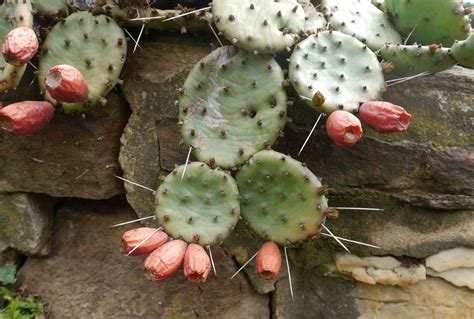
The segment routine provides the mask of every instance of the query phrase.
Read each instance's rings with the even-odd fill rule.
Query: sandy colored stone
[[[474,268],[474,249],[471,249],[463,247],[459,247],[453,249],[441,251],[438,253],[433,255],[426,258],[426,266],[432,269],[437,272],[442,272],[456,268],[464,267],[469,268],[469,267]]]
[[[363,284],[359,284],[352,290],[351,294],[356,298],[355,301],[359,314],[358,318],[392,318],[396,319],[401,318],[411,319],[432,318],[471,318],[474,312],[474,293],[465,288],[458,288],[438,278],[428,278],[427,280],[419,282],[409,287],[404,288],[384,286],[372,286]],[[401,298],[394,298],[394,296],[404,296]]]
[[[228,279],[237,269],[236,265],[219,247],[213,247],[213,254],[217,270],[217,277],[210,273],[207,284],[201,285],[191,285],[184,277],[182,270],[169,280],[158,283],[147,281],[143,273],[143,261],[145,257],[127,257],[121,253],[121,236],[123,232],[138,225],[131,225],[119,228],[109,229],[112,224],[132,219],[136,216],[124,201],[113,201],[69,203],[57,213],[51,256],[46,258],[28,258],[18,275],[18,285],[28,287],[29,292],[40,295],[51,311],[51,318],[251,318],[269,318],[269,296],[256,294],[241,273],[232,280]]]
[[[474,290],[474,268],[457,268],[442,272],[438,272],[428,269],[427,273],[429,276],[441,278],[451,283],[456,286],[463,287],[467,287]]]
[[[13,249],[27,255],[46,256],[50,251],[50,241],[52,233],[53,223],[53,212],[54,200],[44,195],[21,193],[6,193],[0,195],[0,254],[5,251],[5,259],[11,261],[15,255]]]
[[[392,257],[367,257],[361,258],[351,254],[337,254],[335,258],[336,269],[339,273],[352,276],[355,280],[372,285],[377,284],[387,285],[408,286],[422,280],[426,280],[426,268],[421,264],[417,264],[406,267],[402,266],[401,262]]]

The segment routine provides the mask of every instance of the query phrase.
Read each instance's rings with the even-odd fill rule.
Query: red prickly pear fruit
[[[211,269],[211,262],[209,257],[203,247],[199,245],[191,243],[187,248],[184,259],[184,274],[187,279],[191,282],[197,284],[205,282],[209,273]]]
[[[22,102],[14,103],[0,109],[0,130],[2,130],[17,135],[30,135],[38,132],[46,126],[50,122],[54,115],[55,110],[51,103],[43,101],[24,101]]]
[[[175,273],[176,273],[181,266],[183,262],[187,246],[186,242],[182,240],[172,240],[159,247],[155,250],[145,259],[144,264],[145,274],[148,279],[155,281],[161,281],[171,277]]]
[[[392,104],[392,103],[380,101],[373,101],[362,104],[359,110],[359,114],[363,122],[368,126],[378,132],[385,133],[394,133],[405,132],[408,128],[410,122],[411,116],[403,107]]]
[[[3,43],[2,49],[2,53],[6,62],[13,65],[18,66],[22,65],[28,62],[36,53],[38,49],[39,45],[37,37],[35,33],[31,28],[25,27],[20,27],[11,30],[7,35]]]
[[[48,93],[56,100],[60,102],[72,103],[83,102],[87,100],[89,92],[89,87],[83,75],[77,68],[69,65],[56,65],[48,70],[47,74],[44,81]]]
[[[275,278],[279,274],[281,267],[282,259],[280,251],[278,246],[273,242],[267,242],[260,248],[257,254],[256,259],[256,272],[261,278],[266,279],[270,279]]]
[[[363,133],[361,123],[357,117],[350,113],[342,110],[338,110],[331,113],[327,120],[326,125],[326,129],[329,136],[334,143],[338,146],[344,147],[347,146],[351,146],[357,143],[360,139]]]
[[[129,255],[134,256],[145,254],[153,251],[168,241],[169,237],[166,233],[162,231],[158,231],[154,228],[146,227],[142,227],[140,228],[133,229],[124,233],[122,237],[122,242],[124,249],[126,253],[130,253],[135,247],[148,237],[149,238]]]

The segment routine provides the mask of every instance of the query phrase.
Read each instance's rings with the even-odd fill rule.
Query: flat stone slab
[[[129,115],[129,110],[124,100],[115,93],[110,93],[108,97],[109,104],[104,107],[98,107],[88,113],[86,117],[57,114],[49,125],[40,133],[30,136],[12,136],[0,132],[0,191],[44,193],[56,197],[74,197],[94,199],[105,199],[124,193],[123,184],[114,176],[122,174],[117,160],[120,144],[119,140]]]
[[[230,277],[237,269],[236,264],[219,248],[212,249],[217,271],[217,278],[211,273],[205,285],[192,285],[183,277],[182,270],[169,280],[158,283],[147,281],[143,273],[143,257],[126,257],[121,251],[121,234],[138,225],[109,229],[112,224],[132,219],[136,216],[125,202],[116,201],[87,202],[71,204],[59,210],[57,215],[51,256],[46,258],[28,258],[18,275],[18,286],[26,285],[30,293],[39,294],[51,311],[51,318],[270,318],[269,296],[258,295],[247,282],[245,276],[240,274],[230,281]]]

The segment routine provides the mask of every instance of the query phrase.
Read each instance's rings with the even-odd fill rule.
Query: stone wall
[[[407,133],[387,136],[368,131],[360,143],[349,149],[338,148],[327,138],[323,124],[318,127],[300,157],[297,153],[318,115],[296,99],[289,111],[290,120],[276,149],[307,163],[308,167],[330,187],[330,206],[384,208],[382,212],[344,211],[338,219],[328,221],[327,225],[336,235],[376,245],[379,249],[347,243],[352,255],[348,255],[332,238],[323,237],[297,248],[288,249],[295,300],[290,297],[287,269],[283,266],[281,276],[271,283],[255,277],[252,263],[232,281],[228,277],[257,250],[261,241],[241,223],[221,247],[214,247],[217,266],[217,277],[210,275],[208,284],[200,286],[189,286],[181,275],[159,284],[148,283],[141,272],[141,258],[126,258],[119,250],[121,232],[132,227],[108,230],[110,224],[152,214],[154,197],[151,192],[129,184],[125,185],[126,202],[122,183],[114,177],[123,173],[124,177],[154,189],[159,185],[159,177],[185,161],[188,148],[181,144],[177,124],[177,93],[191,67],[211,50],[206,38],[158,36],[141,39],[141,50],[130,56],[123,73],[125,85],[108,97],[109,104],[84,118],[58,115],[45,131],[34,137],[22,138],[0,135],[0,251],[10,254],[12,249],[29,256],[20,271],[18,286],[24,286],[48,303],[53,318],[115,317],[215,318],[468,318],[474,314],[474,218],[474,71],[456,67],[440,74],[423,77],[389,88],[384,97],[388,100],[405,106],[414,118]],[[83,198],[71,200],[64,197]]]

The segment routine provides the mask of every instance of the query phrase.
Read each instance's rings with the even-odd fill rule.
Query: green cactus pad
[[[289,72],[289,77],[298,94],[312,107],[321,112],[330,113],[336,110],[357,111],[359,107],[359,103],[377,99],[385,85],[382,69],[375,54],[362,43],[353,37],[337,31],[325,31],[309,37],[297,45],[290,59]],[[318,104],[311,101],[317,92],[324,97]]]
[[[386,61],[392,63],[394,68],[393,71],[398,76],[406,76],[415,75],[424,72],[434,73],[449,69],[457,63],[452,57],[450,48],[442,48],[436,45],[429,46],[413,45],[385,45],[380,51],[381,57]]]
[[[187,165],[184,177],[182,178],[185,165],[179,166],[169,174],[159,187],[156,196],[156,212],[157,220],[168,234],[174,238],[181,238],[189,243],[193,242],[203,245],[209,245],[219,243],[225,239],[234,228],[240,217],[239,193],[234,179],[228,174],[218,169],[212,169],[202,162],[192,162]]]
[[[451,48],[453,56],[460,65],[471,68],[474,68],[474,33],[470,33],[472,34],[465,40],[456,42]]]
[[[33,23],[32,8],[30,3],[12,3],[4,2],[4,4],[0,6],[0,40],[2,44],[9,31],[18,27],[32,27]],[[15,66],[7,63],[4,59],[2,54],[0,54],[0,95],[5,93],[10,90],[16,88],[20,81],[26,69],[27,65]]]
[[[229,46],[216,49],[195,65],[184,84],[183,94],[180,100],[179,115],[182,136],[187,144],[193,147],[194,153],[199,160],[207,163],[212,166],[216,165],[225,168],[230,168],[240,165],[255,153],[272,145],[285,125],[286,115],[286,94],[282,87],[284,79],[282,70],[273,58],[266,56],[255,56],[237,48]]]
[[[67,0],[35,0],[33,3],[33,7],[41,14],[47,16],[51,16],[62,15],[66,14],[66,13],[68,9],[67,4]]]
[[[381,10],[376,7],[368,0],[322,0],[322,9],[332,28],[347,34],[354,36],[374,50],[380,49],[386,43],[401,43],[401,37],[392,26]]]
[[[299,34],[304,31],[305,23],[305,14],[303,9],[296,0],[282,0],[278,1],[270,0],[241,0],[237,1],[219,0],[212,1],[212,9],[215,23],[224,36],[235,45],[251,52],[258,53],[276,53],[282,51],[291,46],[299,39]]]
[[[409,43],[415,43],[427,45],[434,44],[441,44],[444,46],[451,46],[455,40],[462,40],[468,37],[470,28],[469,19],[464,16],[464,9],[461,0],[386,0],[385,3],[386,10],[395,26],[402,35],[409,38]]]
[[[321,12],[317,11],[313,4],[308,0],[298,0],[298,3],[303,7],[305,14],[305,29],[304,31],[306,35],[316,34],[319,30],[326,28],[327,25],[327,21],[324,16]]]
[[[271,150],[257,153],[250,160],[236,175],[236,180],[240,191],[242,216],[254,232],[266,240],[273,241],[281,245],[296,245],[308,239],[318,235],[321,225],[324,221],[327,208],[327,201],[324,195],[320,195],[324,187],[313,173],[301,163],[288,156]]]
[[[103,98],[116,84],[126,57],[127,45],[123,31],[111,18],[103,15],[94,16],[88,12],[78,12],[69,16],[62,22],[55,25],[48,35],[44,43],[39,66],[39,82],[41,90],[45,93],[45,99],[54,103],[57,103],[45,90],[44,80],[49,68],[59,64],[66,64],[74,66],[81,71],[89,86],[89,94],[88,101],[81,103],[61,103],[65,112],[84,112],[101,102],[105,102]]]

